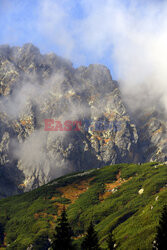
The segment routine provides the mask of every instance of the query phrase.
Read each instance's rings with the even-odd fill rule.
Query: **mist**
[[[92,63],[105,63],[113,74],[113,78],[118,81],[124,101],[128,106],[130,111],[135,114],[139,109],[144,112],[150,109],[162,109],[167,111],[167,86],[166,82],[167,76],[166,64],[167,56],[167,3],[164,1],[139,1],[108,0],[104,1],[100,0],[83,0],[79,2],[65,0],[61,1],[47,0],[41,0],[35,12],[35,16],[25,28],[19,26],[13,21],[14,36],[9,32],[6,31],[3,35],[3,40],[17,43],[21,30],[29,31],[31,26],[35,30],[30,40],[41,48],[42,53],[54,47],[56,52],[73,62],[75,67]],[[73,171],[72,163],[61,156],[64,152],[59,152],[54,149],[50,150],[50,145],[63,144],[70,136],[68,132],[52,133],[48,133],[44,132],[44,119],[60,119],[62,123],[66,120],[75,120],[91,116],[90,111],[86,104],[73,101],[69,98],[69,103],[63,105],[63,95],[75,95],[77,91],[80,94],[85,91],[84,81],[79,77],[75,76],[75,88],[71,86],[64,91],[63,84],[67,82],[66,72],[62,70],[63,71],[50,75],[48,79],[41,84],[37,76],[33,73],[23,79],[11,94],[0,99],[0,111],[6,113],[9,120],[15,121],[19,121],[24,118],[25,113],[31,116],[32,110],[30,109],[34,106],[44,115],[39,117],[36,129],[31,131],[27,130],[24,138],[19,137],[19,141],[15,142],[14,156],[20,160],[18,166],[21,170],[24,169],[25,173],[34,172],[34,175],[38,175],[38,171],[43,171],[43,175],[52,177],[61,175],[67,171]],[[104,111],[106,105],[102,95],[94,110],[94,116],[100,116]],[[9,12],[16,15],[23,10],[23,6],[17,6],[18,10],[14,10],[11,4]],[[54,99],[61,106],[60,110],[54,106]],[[108,92],[104,83],[101,87],[104,92]],[[71,147],[72,143],[68,142],[65,148]],[[78,14],[75,13],[76,8],[80,8]],[[10,17],[7,24],[11,25]],[[38,35],[40,40],[35,40]],[[52,102],[52,106],[47,105]]]
[[[167,109],[166,82],[167,75],[166,66],[167,51],[166,47],[167,41],[167,5],[166,1],[154,0],[104,0],[106,1],[98,0],[84,0],[80,1],[68,0],[59,1],[49,0],[40,0],[34,7],[31,12],[32,5],[25,2],[21,4],[17,1],[17,8],[9,1],[2,2],[2,9],[8,18],[2,17],[7,29],[2,33],[1,42],[20,45],[20,43],[31,42],[39,47],[43,53],[51,51],[71,60],[76,67],[93,63],[101,63],[108,66],[115,80],[118,80],[125,100],[134,111],[143,103],[145,107],[158,102],[165,110]],[[19,23],[17,17],[28,10],[29,14]]]
[[[40,23],[39,27],[42,29],[42,33],[50,39],[66,50],[63,54],[79,64],[86,62],[85,56],[89,54],[93,62],[99,62],[103,61],[105,56],[108,64],[115,77],[120,83],[121,88],[125,101],[129,103],[129,107],[134,111],[138,109],[143,104],[145,109],[149,105],[154,105],[158,102],[163,108],[167,109],[167,83],[166,85],[167,73],[166,66],[167,50],[166,46],[167,42],[167,3],[164,1],[125,1],[117,0],[103,1],[99,0],[95,1],[81,0],[80,7],[83,13],[81,18],[72,17],[74,5],[74,1],[70,6],[69,1],[64,1],[60,3],[51,0],[47,1],[41,1],[42,12],[39,16]],[[54,13],[58,13],[55,18]]]

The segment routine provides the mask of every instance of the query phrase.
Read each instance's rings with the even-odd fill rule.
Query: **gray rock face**
[[[53,54],[41,55],[38,49],[30,44],[26,44],[22,48],[18,47],[1,46],[0,49],[0,163],[0,173],[3,180],[0,185],[0,197],[10,195],[32,189],[68,172],[85,170],[115,163],[139,161],[141,160],[138,147],[138,133],[135,125],[132,121],[122,100],[117,81],[112,80],[109,70],[104,65],[91,65],[88,67],[80,67],[75,70],[70,62]],[[44,131],[44,119],[54,119],[63,123],[68,120],[81,122],[80,131],[48,131]],[[156,128],[162,125],[155,120],[149,130],[146,141],[153,140],[153,145],[162,138],[149,137]],[[148,156],[145,160],[154,159],[154,154]],[[147,143],[142,141],[142,145]]]
[[[155,107],[150,109],[143,111],[143,113],[138,116],[137,125],[138,132],[139,136],[139,141],[138,141],[141,152],[142,157],[142,161],[146,162],[150,161],[154,161],[165,162],[167,159],[167,122],[165,116],[164,117],[165,112],[164,112],[159,108],[158,112],[155,108]]]

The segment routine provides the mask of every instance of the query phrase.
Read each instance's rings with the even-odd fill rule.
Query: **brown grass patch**
[[[62,196],[63,197],[70,200],[72,202],[69,204],[63,204],[59,202],[52,203],[56,207],[57,213],[57,215],[48,214],[45,212],[35,213],[34,216],[35,219],[39,219],[41,217],[46,218],[47,216],[51,216],[55,219],[53,220],[57,220],[57,217],[60,216],[61,213],[64,207],[66,208],[71,204],[75,202],[79,197],[79,195],[87,191],[87,190],[89,186],[90,181],[94,179],[94,177],[84,180],[79,183],[75,183],[62,187],[56,189],[61,192]],[[54,196],[50,199],[53,201],[58,197]],[[50,222],[50,223],[53,228],[55,224],[52,222]]]
[[[114,190],[112,190],[120,186],[130,180],[133,177],[128,178],[130,179],[125,180],[121,178],[121,171],[119,171],[119,172],[116,176],[117,180],[115,182],[111,183],[105,183],[105,189],[104,193],[99,195],[99,199],[101,202],[105,200],[109,195],[110,197],[110,194],[112,194]]]
[[[41,217],[45,218],[51,214],[48,214],[43,212],[39,212],[41,213],[36,213],[34,214],[34,218],[37,219]]]
[[[84,180],[79,183],[74,183],[70,185],[64,186],[66,187],[61,187],[56,190],[60,191],[62,193],[62,197],[69,199],[72,202],[70,203],[74,203],[77,198],[78,200],[79,195],[80,195],[85,192],[86,192],[89,186],[90,181],[94,179],[94,177],[90,178],[86,180]]]
[[[86,180],[84,180],[79,183],[75,183],[62,187],[61,187],[57,189],[60,193],[61,191],[62,197],[63,197],[70,200],[72,202],[69,204],[64,204],[57,202],[54,203],[55,206],[57,206],[58,212],[58,216],[60,215],[64,207],[67,208],[69,205],[74,203],[79,197],[82,193],[86,192],[89,186],[90,181],[94,179],[94,177],[93,177]],[[54,196],[50,199],[53,200],[57,198]],[[55,217],[57,218],[56,215]]]

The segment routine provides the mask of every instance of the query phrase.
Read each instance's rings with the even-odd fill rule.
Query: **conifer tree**
[[[32,244],[33,249],[32,247],[32,249],[39,250],[48,250],[51,245],[49,239],[47,235],[43,234],[44,235],[39,235],[34,241]],[[30,248],[31,250],[31,247]]]
[[[4,228],[2,224],[0,222],[0,246],[3,245],[4,237]]]
[[[107,240],[108,248],[109,250],[113,250],[117,248],[114,247],[115,243],[115,240],[114,242],[112,230],[110,230]]]
[[[81,249],[86,250],[100,250],[99,244],[98,241],[98,237],[93,225],[93,223],[91,222],[87,230],[86,235],[84,239],[82,244]]]
[[[159,222],[159,224],[157,228],[157,232],[156,237],[153,243],[153,249],[164,250],[166,250],[167,248],[167,206],[166,204],[163,208],[163,209]]]
[[[75,249],[72,246],[72,240],[71,238],[72,234],[72,230],[68,222],[66,211],[64,206],[60,218],[58,220],[58,224],[55,229],[56,231],[55,237],[52,244],[52,249],[55,250],[70,250]]]

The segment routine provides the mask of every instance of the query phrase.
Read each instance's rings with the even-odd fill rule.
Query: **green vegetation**
[[[72,234],[72,230],[68,222],[66,211],[64,206],[61,215],[61,216],[58,220],[58,225],[56,227],[56,235],[55,233],[52,245],[53,250],[62,250],[66,249],[68,250],[72,250],[74,249],[72,245],[72,238],[71,240]]]
[[[86,234],[81,246],[81,249],[84,250],[100,250],[99,244],[98,241],[98,237],[96,232],[94,228],[94,226],[92,222],[90,222],[90,224],[86,232]]]
[[[163,207],[167,202],[167,165],[158,163],[149,163],[140,165],[132,164],[120,164],[103,167],[105,168],[91,170],[85,173],[77,173],[65,176],[55,180],[50,183],[30,192],[20,195],[0,200],[0,222],[2,234],[1,239],[4,244],[8,245],[7,249],[25,249],[32,244],[39,247],[35,249],[43,249],[39,243],[42,239],[45,245],[48,239],[53,239],[57,222],[57,218],[60,214],[60,210],[65,204],[67,212],[68,219],[74,233],[74,244],[76,249],[80,249],[87,228],[91,221],[95,224],[95,229],[98,234],[100,247],[103,249],[108,249],[108,245],[107,241],[110,231],[112,230],[114,239],[117,245],[117,249],[137,250],[152,249],[152,243],[155,238],[156,232],[156,228],[159,222],[160,215]],[[83,181],[85,186],[83,190],[73,201],[63,193],[62,188],[65,187],[70,190],[73,185],[78,186],[81,190]]]
[[[167,205],[165,205],[163,209],[162,213],[160,217],[159,224],[157,228],[157,232],[156,237],[153,243],[153,249],[155,249],[166,250],[167,246]]]
[[[116,243],[115,242],[113,238],[113,236],[112,229],[109,233],[107,240],[108,249],[110,250],[114,250],[115,248]]]

